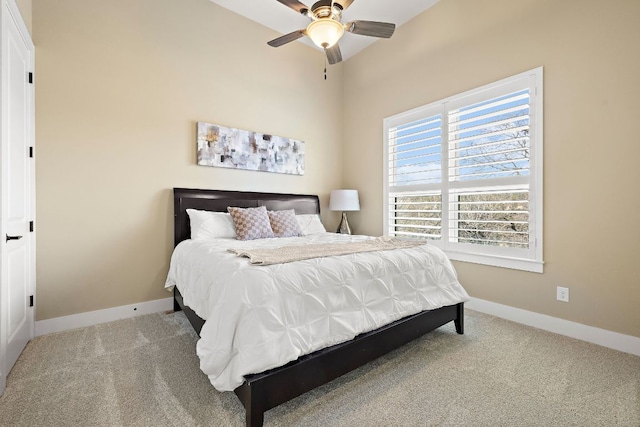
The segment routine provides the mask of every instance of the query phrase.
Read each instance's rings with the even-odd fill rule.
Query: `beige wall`
[[[638,54],[640,2],[633,0],[606,2],[591,0],[444,0],[400,28],[392,39],[376,44],[340,66],[330,68],[329,81],[321,80],[322,54],[297,42],[274,51],[264,43],[278,34],[203,0],[116,0],[33,0],[33,33],[36,46],[38,291],[37,320],[168,297],[162,289],[172,245],[171,186],[319,193],[325,206],[331,188],[352,187],[361,191],[362,212],[349,214],[356,233],[382,233],[382,118],[542,65],[545,73],[545,270],[544,275],[456,262],[460,278],[472,296],[634,336],[640,336],[640,276],[633,268],[638,254],[640,201],[638,195],[640,146],[634,124],[640,113],[640,58]],[[303,139],[307,142],[307,174],[303,177],[195,167],[195,121],[206,121]],[[556,285],[570,286],[571,303],[555,302]],[[333,228],[337,219],[325,210],[324,219]]]
[[[354,227],[361,233],[378,234],[382,232],[382,122],[385,117],[540,66],[544,66],[544,274],[537,274],[459,262],[455,263],[461,281],[472,296],[629,335],[640,337],[640,276],[638,272],[640,232],[640,169],[637,164],[640,153],[637,124],[640,113],[640,58],[638,54],[640,2],[636,0],[605,2],[598,0],[444,0],[400,28],[391,40],[376,44],[347,62],[344,69],[345,128],[344,133],[346,159],[359,159],[345,162],[345,185],[361,190],[362,211],[351,216]],[[555,301],[556,285],[570,287],[570,304]]]
[[[279,34],[204,0],[33,0],[33,32],[36,49],[37,277],[37,320],[169,297],[163,287],[173,240],[171,187],[183,187],[320,194],[325,209],[329,192],[341,184],[342,75],[340,66],[331,68],[327,82],[322,79],[323,54],[298,42],[276,50],[265,44]],[[306,144],[306,172],[303,177],[195,166],[195,125],[198,120],[304,140]],[[335,226],[337,219],[328,211],[322,215],[328,225]]]

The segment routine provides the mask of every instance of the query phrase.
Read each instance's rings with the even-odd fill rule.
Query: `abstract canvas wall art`
[[[248,131],[202,122],[197,122],[197,161],[198,165],[260,171],[299,175],[303,175],[305,167],[304,159],[305,155],[304,142],[288,138]]]

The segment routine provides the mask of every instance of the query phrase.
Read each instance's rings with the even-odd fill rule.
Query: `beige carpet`
[[[457,336],[452,325],[448,325],[362,368],[266,413],[264,426],[633,426],[640,427],[640,358],[467,310],[465,336]],[[8,378],[6,392],[0,399],[0,426],[243,426],[244,410],[234,394],[216,392],[199,369],[195,349],[196,337],[182,313],[149,315],[37,338],[29,344]]]

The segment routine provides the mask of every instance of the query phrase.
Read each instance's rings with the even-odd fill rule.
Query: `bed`
[[[243,375],[241,384],[233,390],[246,409],[246,426],[262,426],[264,418],[264,412],[357,368],[453,320],[457,334],[464,334],[464,319],[463,315],[464,297],[460,302],[412,314],[358,335],[351,339],[303,355],[282,365],[253,374]],[[297,215],[320,215],[319,198],[313,195],[306,195],[174,188],[174,243],[176,247],[183,241],[190,239],[190,227],[187,209],[220,212],[225,212],[228,206],[244,208],[264,206],[271,211],[293,209]],[[193,308],[184,299],[178,282],[174,288],[174,310],[183,310],[196,332],[200,335],[205,325],[204,316],[199,316]]]

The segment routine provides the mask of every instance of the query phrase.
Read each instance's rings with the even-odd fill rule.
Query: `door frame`
[[[27,47],[30,65],[31,74],[34,75],[35,63],[35,48],[29,32],[17,6],[15,0],[0,0],[0,43],[4,42],[6,35],[6,26],[1,24],[9,19],[15,23],[20,36]],[[27,163],[29,171],[27,177],[29,196],[30,213],[31,221],[35,221],[35,128],[35,84],[28,84],[29,94],[26,104],[28,109],[27,118],[29,122],[26,130],[28,141],[28,146],[32,147],[32,158],[28,159]],[[6,366],[6,348],[8,337],[7,298],[8,292],[6,288],[8,284],[0,279],[0,396],[4,392],[6,385],[6,378],[10,370]],[[34,231],[28,233],[29,245],[29,252],[30,261],[28,282],[30,287],[30,294],[35,297],[36,269],[35,265],[36,257],[36,235],[34,226]],[[7,115],[5,111],[0,111],[0,139],[4,138]],[[31,340],[35,335],[35,300],[34,305],[30,310],[29,316],[32,316],[30,336]],[[4,61],[0,61],[0,76],[2,80],[2,94],[4,91],[6,71],[7,66]],[[4,218],[0,218],[0,237],[6,234]],[[4,110],[6,106],[5,100],[0,100],[1,104],[0,110]],[[0,273],[4,267],[0,256]],[[2,166],[0,162],[0,179],[2,175]],[[2,194],[0,194],[0,205],[2,202]],[[0,193],[4,190],[0,184]],[[6,141],[1,141],[3,147]],[[0,249],[4,251],[4,245]]]

